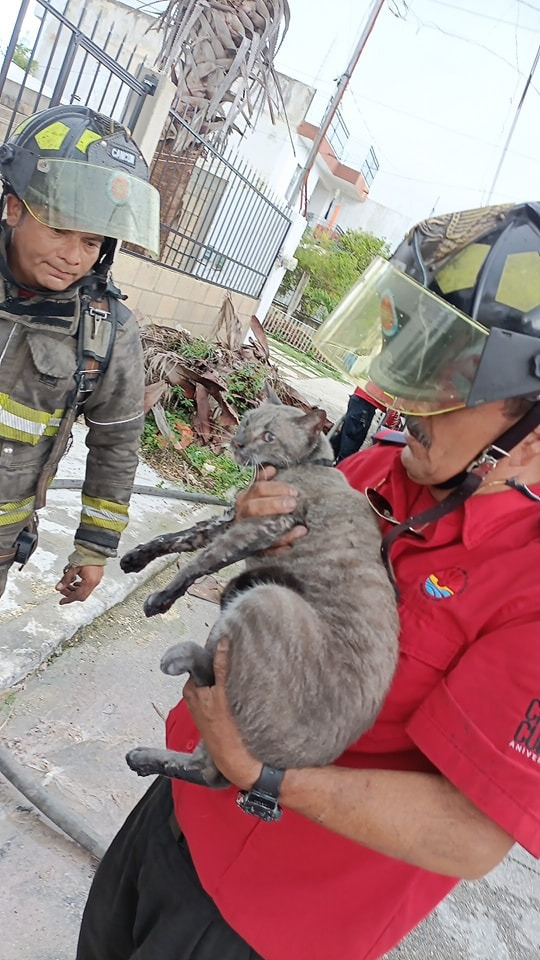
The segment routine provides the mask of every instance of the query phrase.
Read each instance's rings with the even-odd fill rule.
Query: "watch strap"
[[[285,770],[264,764],[259,777],[250,790],[238,792],[236,803],[244,812],[258,817],[265,822],[275,822],[280,819],[282,812],[278,802],[279,792]]]
[[[263,764],[259,777],[251,789],[275,797],[276,801],[279,799],[279,793],[285,770]]]

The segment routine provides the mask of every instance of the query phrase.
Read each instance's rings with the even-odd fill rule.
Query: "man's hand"
[[[191,678],[184,686],[183,694],[186,704],[217,767],[227,779],[241,789],[250,789],[260,775],[262,764],[249,753],[242,740],[229,708],[225,686],[227,672],[228,644],[227,639],[220,639],[214,659],[215,686],[209,687],[198,687]]]
[[[102,580],[104,569],[103,565],[86,565],[82,566],[66,566],[62,579],[56,584],[55,589],[64,596],[60,601],[60,605],[63,605],[74,602],[84,602]]]
[[[242,492],[237,496],[235,518],[240,521],[251,518],[293,513],[296,508],[298,496],[298,491],[289,484],[272,480],[277,471],[274,467],[266,466],[258,470],[255,482],[246,490]],[[307,534],[307,528],[299,524],[280,539],[277,546],[271,548],[268,553],[280,552],[291,547],[296,541]]]

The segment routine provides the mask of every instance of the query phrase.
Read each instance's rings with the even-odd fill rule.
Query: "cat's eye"
[[[266,432],[265,432],[263,436],[263,440],[266,442],[271,442],[275,440],[275,436],[272,432],[268,431]]]

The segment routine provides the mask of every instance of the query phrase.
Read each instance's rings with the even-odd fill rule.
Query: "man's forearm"
[[[301,814],[333,831],[386,855],[437,873],[467,879],[475,879],[482,876],[499,863],[513,845],[513,839],[479,810],[445,778],[437,774],[403,771],[375,770],[355,770],[335,766],[316,769],[286,771],[281,790],[281,801],[284,806]]]

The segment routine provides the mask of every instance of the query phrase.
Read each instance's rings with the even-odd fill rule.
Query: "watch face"
[[[279,820],[282,815],[282,811],[278,804],[277,799],[266,794],[253,790],[247,792],[240,792],[236,799],[236,803],[244,812],[258,817],[265,822],[270,822]]]

